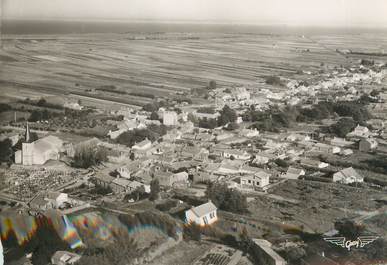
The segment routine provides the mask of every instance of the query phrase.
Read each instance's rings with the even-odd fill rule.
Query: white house
[[[345,139],[337,137],[334,137],[330,142],[331,145],[342,147],[350,146],[350,145],[354,144],[354,142],[345,140]]]
[[[347,137],[354,137],[365,138],[369,137],[370,133],[368,128],[363,126],[357,125],[353,131],[348,134],[347,133]]]
[[[32,208],[44,210],[53,209],[57,209],[63,206],[69,201],[68,194],[64,193],[54,192],[49,192],[45,193],[45,192],[39,194],[32,199],[29,203],[29,204]]]
[[[358,182],[364,182],[364,177],[361,176],[356,170],[351,167],[349,167],[337,172],[333,175],[333,182],[337,182],[345,184],[348,184]]]
[[[277,157],[276,155],[269,153],[264,152],[260,152],[255,155],[255,160],[254,158],[253,163],[260,165],[263,165],[269,163],[271,161],[276,159]]]
[[[238,160],[249,160],[251,156],[251,155],[246,152],[247,151],[242,151],[231,149],[227,150],[226,149],[223,153],[223,157],[231,159],[232,157]]]
[[[336,146],[334,146],[322,143],[318,143],[314,146],[314,150],[318,152],[329,154],[335,154],[340,153],[341,150],[340,147]]]
[[[318,168],[325,168],[329,166],[329,164],[321,161],[309,159],[307,158],[305,158],[300,160],[300,164],[304,166]]]
[[[82,110],[83,108],[84,107],[79,104],[80,103],[74,102],[65,102],[63,106],[65,108],[76,110]]]
[[[256,129],[242,129],[240,133],[240,135],[245,137],[250,138],[259,136],[259,131]]]
[[[81,256],[75,253],[64,251],[58,251],[56,252],[55,252],[51,259],[51,263],[54,265],[71,265],[77,263],[81,258]],[[1,262],[0,264],[2,264]]]
[[[259,188],[261,189],[269,185],[270,178],[270,174],[267,173],[262,170],[259,171],[252,175],[249,175],[241,176],[240,180],[240,184],[242,189],[252,189]]]
[[[123,167],[119,167],[117,170],[117,172],[121,177],[125,178],[130,179],[131,175],[130,171],[129,170],[126,166],[121,166]]]
[[[163,124],[167,126],[174,126],[178,125],[178,114],[174,111],[164,111],[163,114]]]
[[[190,209],[185,212],[186,222],[187,223],[194,223],[201,226],[211,225],[212,224],[218,220],[217,213],[217,207],[210,201],[206,203],[196,207]]]
[[[289,167],[285,175],[284,174],[284,178],[291,179],[297,179],[301,176],[304,176],[306,172],[302,169],[291,167]]]
[[[152,146],[152,144],[150,140],[146,139],[134,145],[132,148],[134,150],[144,151],[150,149]]]

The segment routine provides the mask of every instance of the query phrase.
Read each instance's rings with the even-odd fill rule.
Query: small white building
[[[74,102],[65,102],[63,106],[64,108],[76,110],[82,110],[83,108],[84,107],[79,104],[80,103]]]
[[[240,135],[248,138],[251,138],[259,136],[259,131],[256,129],[242,129],[240,133]]]
[[[178,114],[174,111],[164,111],[163,114],[163,124],[167,126],[174,126],[178,125]]]
[[[333,175],[333,182],[337,182],[345,184],[355,183],[356,182],[360,182],[358,183],[364,182],[364,177],[359,174],[356,170],[351,167],[349,167],[337,172]]]
[[[126,166],[121,166],[123,167],[119,167],[117,170],[117,172],[120,176],[121,177],[128,179],[132,178],[131,177],[131,174],[129,170]]]
[[[340,147],[336,146],[334,146],[322,143],[318,143],[314,146],[314,150],[318,152],[329,154],[335,154],[340,153],[341,150]]]
[[[289,167],[286,173],[285,175],[284,173],[284,178],[291,179],[297,179],[301,176],[304,176],[306,172],[302,169],[291,167]]]
[[[51,259],[51,263],[54,265],[71,265],[77,263],[81,258],[81,256],[75,253],[64,251],[58,251],[56,252],[55,252]]]
[[[150,140],[146,139],[134,145],[132,148],[134,150],[144,151],[150,149],[152,146],[152,142]]]
[[[309,159],[307,158],[305,158],[300,160],[300,164],[307,167],[320,168],[325,168],[329,166],[329,164],[321,161]]]
[[[252,175],[248,175],[242,176],[240,178],[240,183],[241,189],[256,189],[254,188],[262,189],[269,185],[270,181],[270,174],[267,173],[262,170],[261,171],[256,173]]]
[[[223,153],[223,157],[230,159],[233,158],[239,160],[249,160],[251,156],[251,155],[246,152],[247,151],[242,151],[231,149],[227,150],[226,149]]]
[[[363,126],[357,125],[354,130],[355,131],[350,132],[347,136],[348,137],[352,137],[365,138],[369,137],[370,133],[368,128]]]
[[[185,214],[186,219],[186,223],[191,224],[189,223],[194,223],[201,226],[211,225],[212,224],[218,220],[217,213],[217,207],[210,201],[206,203],[196,207],[191,208],[191,209],[186,211]]]
[[[69,202],[68,194],[64,193],[54,192],[42,192],[33,198],[29,203],[30,207],[33,208],[43,210],[54,209],[58,209],[62,207],[67,203]]]

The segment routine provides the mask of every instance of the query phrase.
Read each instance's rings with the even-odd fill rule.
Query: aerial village
[[[142,107],[111,104],[90,105],[84,98],[66,96],[61,105],[49,97],[22,97],[13,102],[0,103],[1,112],[11,117],[1,123],[0,221],[27,229],[26,235],[2,230],[1,237],[9,259],[23,261],[15,264],[38,264],[36,254],[22,255],[18,252],[34,236],[33,229],[21,221],[18,214],[28,219],[48,216],[47,212],[55,212],[65,225],[54,225],[58,231],[65,230],[71,221],[78,232],[78,243],[58,247],[52,242],[48,257],[40,253],[51,264],[100,264],[87,249],[94,244],[109,248],[106,234],[114,235],[118,225],[111,216],[135,216],[138,224],[159,226],[165,232],[140,231],[141,236],[134,236],[138,250],[126,255],[136,264],[239,264],[281,265],[286,264],[339,264],[342,258],[353,262],[366,259],[386,259],[387,132],[384,125],[387,118],[387,64],[363,60],[350,67],[338,67],[314,73],[301,73],[306,77],[300,81],[270,75],[260,84],[249,86],[222,87],[209,79],[208,86],[174,94],[167,98],[158,98]],[[355,249],[351,252],[321,240],[325,236],[336,236],[347,223],[361,227],[367,233],[380,236],[373,248]],[[86,230],[93,226],[96,242],[88,242],[80,224]],[[5,240],[11,234],[17,239],[16,247]],[[58,233],[61,242],[67,240],[64,231]],[[124,244],[113,247],[122,252]],[[102,265],[107,254],[99,259]],[[105,91],[115,90],[107,85]]]

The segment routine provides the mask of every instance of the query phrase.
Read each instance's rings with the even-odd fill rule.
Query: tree
[[[218,125],[222,126],[228,124],[228,123],[232,123],[236,121],[237,119],[237,115],[235,111],[236,110],[231,109],[228,105],[225,105],[220,113],[220,115],[218,118]]]
[[[8,111],[12,109],[10,105],[2,103],[0,103],[0,113],[3,112]]]
[[[8,138],[1,141],[0,142],[0,162],[10,162],[11,160],[11,156],[13,155],[12,142],[9,138]]]
[[[285,168],[287,168],[289,166],[287,162],[285,160],[281,159],[276,159],[274,162],[279,166]]]
[[[227,187],[227,184],[223,183],[212,183],[207,187],[206,194],[207,198],[212,200],[214,204],[221,209],[227,211],[239,213],[243,213],[247,212],[247,208],[248,208],[246,196],[237,190],[231,189]]]
[[[200,119],[199,122],[198,126],[201,128],[209,129],[213,129],[217,127],[217,121],[216,119],[212,119],[202,118],[204,119]]]
[[[208,85],[208,89],[213,90],[217,88],[217,84],[215,80],[211,80]]]
[[[269,85],[273,85],[282,86],[283,84],[280,78],[281,77],[275,76],[270,76],[266,77],[265,83]]]
[[[36,122],[42,120],[42,115],[41,111],[37,110],[33,110],[31,113],[29,118],[28,121],[32,122]]]
[[[81,146],[77,148],[76,148],[74,157],[72,162],[72,166],[78,168],[89,168],[89,167],[97,165],[103,162],[107,161],[107,153],[105,149],[101,147],[96,147],[85,145],[87,146]]]
[[[242,229],[242,230],[239,235],[241,248],[247,253],[249,253],[250,249],[251,249],[252,245],[253,244],[247,229],[245,225]]]
[[[153,201],[158,199],[160,190],[160,187],[159,180],[156,178],[152,180],[150,184],[150,193],[149,200]]]
[[[353,130],[356,126],[355,122],[350,118],[341,118],[337,123],[330,126],[329,131],[332,133],[337,135],[338,136],[343,138],[344,137]]]
[[[364,226],[359,225],[354,222],[354,221],[348,219],[344,219],[342,220],[336,221],[334,224],[335,229],[339,232],[340,235],[350,239],[355,239],[361,234],[364,229]]]
[[[135,264],[137,258],[140,257],[141,253],[136,242],[129,235],[125,234],[120,234],[115,238],[114,243],[110,244],[106,247],[97,251],[89,251],[90,254],[83,255],[79,262],[76,264],[81,265],[104,265],[108,264],[123,265],[130,265]]]
[[[152,102],[154,103],[147,103],[147,104],[143,106],[143,110],[150,112],[158,111],[159,107],[160,107],[158,103],[156,102]]]
[[[200,241],[201,239],[201,228],[198,224],[191,222],[193,223],[188,224],[184,226],[183,235],[185,239],[190,240]]]
[[[37,103],[38,106],[45,106],[47,102],[44,98],[40,98]]]
[[[150,120],[159,120],[159,116],[157,112],[155,111],[153,111],[150,116]]]

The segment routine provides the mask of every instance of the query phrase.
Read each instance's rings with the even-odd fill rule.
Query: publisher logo
[[[348,240],[344,237],[329,237],[323,238],[324,240],[328,242],[347,249],[349,252],[353,248],[362,248],[368,244],[370,244],[379,238],[378,236],[359,236],[357,239],[353,240]]]

